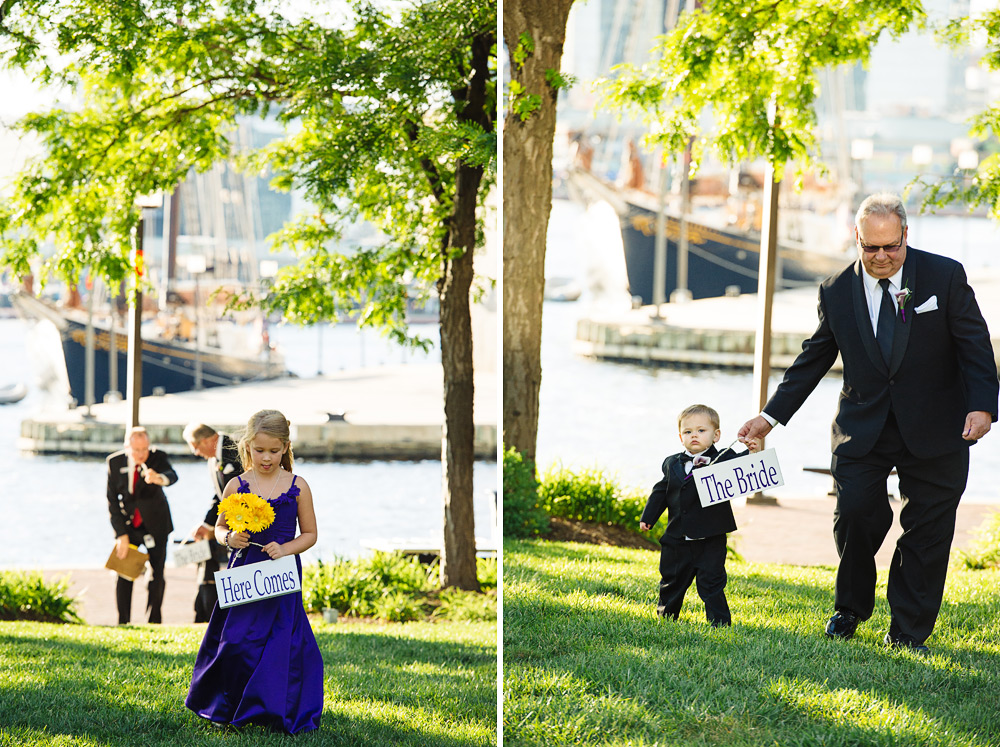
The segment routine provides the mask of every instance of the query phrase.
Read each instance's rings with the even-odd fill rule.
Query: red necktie
[[[133,528],[139,528],[142,523],[142,518],[139,509],[136,507],[133,517]],[[133,494],[137,491],[140,474],[140,469],[137,465],[134,472]]]

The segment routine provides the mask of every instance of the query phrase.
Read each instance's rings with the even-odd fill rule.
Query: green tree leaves
[[[642,113],[652,128],[646,145],[661,145],[669,152],[682,152],[692,137],[693,169],[707,150],[711,149],[729,164],[764,156],[773,165],[779,178],[786,162],[810,163],[816,159],[815,115],[812,108],[818,92],[818,72],[825,67],[867,60],[871,49],[884,31],[897,35],[924,18],[921,4],[914,0],[847,2],[840,0],[709,0],[694,12],[682,14],[677,25],[653,51],[655,60],[639,67],[624,64],[600,86],[608,105]]]
[[[336,318],[362,297],[388,306],[362,316],[366,323],[386,324],[393,337],[406,337],[399,304],[413,283],[417,294],[430,292],[453,248],[447,249],[458,168],[462,163],[483,169],[482,196],[492,187],[496,166],[496,9],[492,3],[473,0],[425,0],[385,6],[359,0],[351,5],[346,23],[320,15],[284,16],[272,4],[250,0],[206,1],[19,0],[5,19],[0,55],[43,80],[61,83],[78,93],[73,106],[28,115],[18,125],[22,133],[38,139],[45,154],[19,175],[12,195],[0,209],[0,262],[21,274],[50,241],[57,253],[47,258],[41,273],[72,279],[90,265],[114,287],[129,272],[130,237],[139,218],[136,195],[169,191],[193,169],[202,172],[221,159],[239,157],[243,169],[270,175],[278,189],[302,188],[315,210],[272,238],[275,247],[303,255],[303,266],[278,277],[267,304],[274,307],[287,299],[293,319]],[[382,273],[372,270],[373,254],[351,246],[336,255],[339,227],[359,217],[378,226],[386,242],[377,255],[387,263]],[[240,152],[231,136],[242,116],[275,116],[286,134],[270,145]],[[470,102],[474,42],[490,50],[486,101]],[[315,285],[305,268],[325,263],[336,269]],[[319,296],[307,302],[303,289],[283,292],[299,281]]]

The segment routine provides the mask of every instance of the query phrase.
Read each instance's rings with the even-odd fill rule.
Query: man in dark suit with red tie
[[[832,430],[832,470],[837,492],[833,532],[840,558],[835,587],[834,614],[824,630],[828,636],[847,640],[873,612],[876,577],[875,555],[891,527],[893,513],[887,499],[887,477],[896,468],[902,501],[900,521],[903,530],[890,565],[887,594],[891,617],[884,643],[924,654],[941,605],[957,509],[968,479],[969,447],[986,434],[998,417],[998,377],[989,332],[960,262],[907,247],[906,212],[898,196],[885,193],[869,196],[857,211],[855,233],[860,260],[822,283],[819,292],[819,325],[760,414],[739,429],[740,439],[761,438],[777,423],[787,424],[840,354],[843,362],[843,386]]]
[[[150,447],[148,434],[144,428],[136,427],[127,434],[126,448],[107,457],[107,494],[111,523],[116,535],[116,551],[119,558],[125,559],[130,544],[145,547],[152,572],[148,587],[147,618],[149,623],[160,623],[162,602],[165,585],[164,569],[168,536],[173,529],[170,511],[163,488],[176,482],[178,478],[165,453]],[[116,592],[116,598],[120,625],[129,624],[133,583],[119,575]]]

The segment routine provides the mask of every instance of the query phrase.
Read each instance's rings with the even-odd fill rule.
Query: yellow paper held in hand
[[[147,553],[139,551],[135,545],[129,544],[128,553],[124,559],[118,558],[116,548],[113,548],[105,567],[118,573],[118,575],[130,581],[135,581],[143,572],[146,563],[149,557]]]

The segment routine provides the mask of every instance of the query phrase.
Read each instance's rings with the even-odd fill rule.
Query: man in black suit
[[[961,263],[908,247],[905,209],[897,196],[886,193],[869,196],[858,209],[855,232],[860,260],[822,283],[819,292],[819,325],[760,414],[740,429],[739,438],[763,438],[776,422],[787,423],[840,355],[843,361],[843,386],[832,430],[832,471],[838,492],[833,531],[840,558],[835,591],[835,613],[824,630],[829,637],[848,639],[873,612],[876,571],[874,556],[890,529],[893,514],[887,500],[886,480],[893,467],[897,470],[902,501],[900,519],[902,530],[890,567],[887,596],[892,618],[884,642],[926,654],[925,640],[931,635],[941,603],[958,504],[968,480],[969,446],[985,435],[997,419],[998,377],[989,333]]]
[[[227,563],[227,551],[215,541],[215,526],[218,516],[218,506],[226,486],[231,479],[243,471],[236,443],[227,435],[218,433],[213,427],[199,423],[192,423],[186,427],[183,434],[192,451],[208,461],[209,476],[213,491],[211,501],[202,523],[197,527],[193,534],[195,540],[208,539],[212,555],[208,560],[198,564],[199,587],[194,606],[196,623],[207,622],[217,601],[214,573],[220,569],[220,563]]]
[[[168,535],[173,529],[170,511],[163,488],[176,482],[178,478],[165,453],[150,447],[148,434],[144,428],[136,427],[127,434],[126,448],[107,457],[107,494],[111,523],[116,535],[116,551],[119,558],[125,559],[130,544],[137,546],[144,545],[148,553],[152,574],[148,587],[147,617],[149,623],[160,623],[162,602],[165,585],[164,568]],[[119,624],[129,624],[133,583],[119,575],[116,592]]]

